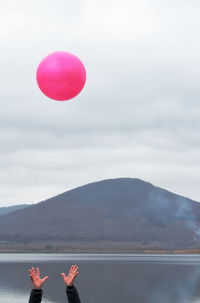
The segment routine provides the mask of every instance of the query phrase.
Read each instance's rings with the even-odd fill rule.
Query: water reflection
[[[27,295],[23,293],[18,292],[16,293],[10,292],[12,293],[7,293],[7,290],[4,290],[0,288],[0,298],[1,302],[8,303],[14,302],[15,303],[27,303],[28,301]],[[48,300],[44,298],[43,303],[53,303],[53,302]]]
[[[92,260],[81,258],[75,262],[70,259],[65,261],[58,258],[51,258],[48,262],[41,260],[37,254],[37,258],[25,261],[21,260],[9,262],[7,258],[0,262],[0,301],[6,303],[10,302],[21,303],[27,303],[31,287],[27,270],[32,266],[39,266],[43,275],[49,274],[49,279],[44,288],[44,303],[59,303],[67,302],[64,285],[60,273],[68,270],[71,264],[78,263],[80,270],[80,274],[76,283],[83,303],[100,303],[104,302],[115,303],[131,303],[135,302],[140,303],[182,303],[187,302],[200,303],[200,268],[199,257],[188,256],[184,256],[186,262],[176,262],[169,257],[164,263],[159,258],[140,260],[127,258],[115,261],[104,259],[92,259]]]

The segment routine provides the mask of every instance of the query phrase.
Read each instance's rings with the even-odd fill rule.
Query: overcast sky
[[[0,206],[28,203],[35,203],[78,186],[104,179],[123,177],[139,178],[174,192],[200,201],[200,37],[200,1],[180,0],[62,0],[0,0],[0,38],[1,42],[0,71],[0,194]],[[78,97],[66,102],[53,101],[44,96],[37,86],[35,75],[38,64],[48,54],[59,50],[68,51],[78,56],[85,65],[87,72],[87,81],[84,89]]]

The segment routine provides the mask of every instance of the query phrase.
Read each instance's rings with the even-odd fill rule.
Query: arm
[[[66,291],[67,296],[68,300],[69,303],[81,303],[78,292],[75,286],[71,285],[73,286],[67,286]]]
[[[31,294],[30,292],[29,303],[41,303],[42,299],[42,289],[32,289]]]
[[[66,286],[67,286],[66,291],[67,296],[68,300],[69,303],[81,303],[78,293],[77,289],[76,288],[73,284],[75,279],[78,274],[78,266],[76,265],[72,265],[69,272],[67,276],[63,273],[61,273],[61,275]]]
[[[33,266],[30,270],[29,268],[29,274],[33,287],[33,288],[30,295],[29,299],[29,303],[41,303],[42,299],[42,289],[41,289],[43,285],[48,278],[48,276],[43,277],[45,278],[40,278],[40,272],[39,268],[36,268],[36,270]]]

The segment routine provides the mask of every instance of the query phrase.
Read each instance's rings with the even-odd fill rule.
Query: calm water
[[[5,303],[23,303],[28,302],[29,295],[31,288],[27,269],[33,266],[39,266],[43,275],[49,274],[49,278],[44,287],[43,303],[56,303],[67,302],[64,284],[59,274],[64,271],[67,272],[71,264],[79,264],[79,274],[76,283],[82,302],[83,303],[142,303],[146,302],[153,303],[169,303],[200,302],[200,255],[88,255],[44,254],[0,254],[0,302]]]

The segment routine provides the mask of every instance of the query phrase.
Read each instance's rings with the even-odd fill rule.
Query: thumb
[[[48,276],[45,276],[42,280],[43,284],[48,278]]]
[[[66,278],[66,277],[65,273],[61,273],[61,276],[64,278],[62,279]]]

